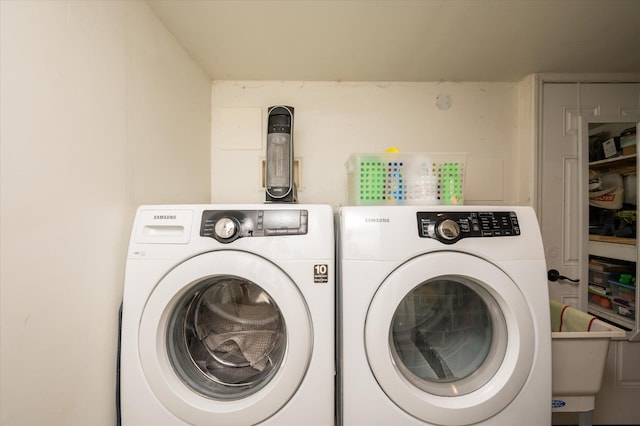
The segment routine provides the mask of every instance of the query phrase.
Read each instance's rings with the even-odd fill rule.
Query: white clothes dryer
[[[120,367],[121,425],[126,426],[213,425],[333,425],[335,421],[334,280],[334,238],[333,213],[330,206],[268,204],[264,205],[187,205],[143,206],[138,209],[129,245],[126,267],[122,315]]]
[[[377,425],[440,425],[444,426],[493,425],[548,426],[551,422],[551,333],[545,259],[538,225],[533,209],[525,207],[431,206],[390,206],[368,207],[343,207],[340,212],[339,271],[339,386],[340,398],[339,421],[346,426]]]

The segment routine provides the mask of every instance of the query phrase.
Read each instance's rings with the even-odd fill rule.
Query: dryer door
[[[532,315],[523,295],[508,275],[492,263],[471,255],[454,252],[438,252],[417,257],[399,267],[388,276],[378,289],[368,310],[365,328],[365,340],[367,357],[374,375],[387,396],[409,414],[426,422],[442,425],[467,425],[482,421],[501,411],[517,396],[526,381],[532,366],[535,349]]]
[[[261,257],[240,251],[220,251],[203,254],[187,260],[168,273],[156,286],[146,304],[141,319],[139,341],[140,360],[149,386],[167,409],[187,423],[195,425],[226,424],[254,424],[267,419],[283,407],[297,390],[306,372],[312,352],[312,325],[305,302],[295,283],[280,268]]]

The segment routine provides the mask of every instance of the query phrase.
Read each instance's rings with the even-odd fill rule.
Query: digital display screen
[[[297,229],[301,227],[300,214],[300,210],[294,210],[288,211],[286,210],[270,211],[264,211],[263,224],[263,229],[280,229],[284,228],[289,229]]]

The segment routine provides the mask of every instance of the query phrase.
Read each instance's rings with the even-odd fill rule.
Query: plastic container
[[[568,329],[561,331],[553,328],[554,321],[553,316],[555,312],[563,307],[560,303],[551,300],[552,326],[552,412],[588,412],[593,410],[595,406],[595,396],[600,389],[605,370],[605,365],[611,339],[620,339],[626,336],[624,330],[599,320],[590,315],[572,308],[567,309],[566,315],[583,315],[591,319],[588,331]]]
[[[610,286],[608,285],[609,280],[617,280],[620,274],[616,272],[606,272],[597,270],[589,269],[589,283],[595,284],[601,286],[606,287]]]
[[[610,296],[596,292],[594,292],[590,285],[588,293],[588,297],[589,303],[594,304],[605,309],[612,310],[613,304]]]
[[[400,153],[386,152],[384,153],[361,153],[352,155],[347,163],[349,190],[349,204],[354,205],[462,205],[464,200],[464,186],[466,153]]]
[[[635,320],[635,306],[624,305],[616,302],[615,302],[613,304],[613,312],[618,315]]]
[[[635,307],[636,299],[636,290],[634,286],[622,284],[618,282],[614,281],[609,281],[611,288],[614,302],[616,302],[623,305]]]

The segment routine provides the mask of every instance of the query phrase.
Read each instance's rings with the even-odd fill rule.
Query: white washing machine
[[[265,205],[189,205],[143,206],[138,209],[128,250],[122,312],[120,375],[121,422],[123,426],[213,425],[333,425],[335,421],[334,280],[335,270],[333,213],[330,206],[269,204]]]
[[[539,227],[533,210],[525,207],[438,206],[434,207],[387,206],[381,207],[345,207],[340,210],[339,273],[339,364],[340,422],[346,426],[377,425],[496,425],[547,426],[551,424],[551,332],[545,261]]]

